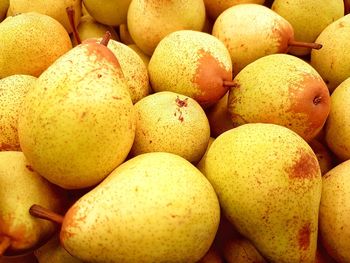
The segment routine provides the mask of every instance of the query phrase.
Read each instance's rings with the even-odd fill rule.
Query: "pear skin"
[[[64,27],[56,20],[46,15],[32,12],[9,17],[0,23],[0,37],[3,41],[0,41],[0,78],[16,74],[22,74],[31,75],[37,77],[45,70],[59,57],[71,49],[72,45],[68,34]]]
[[[140,57],[143,61],[147,69],[148,68],[149,60],[150,62],[150,57],[144,53],[143,52],[140,48],[138,48],[136,44],[129,44],[128,46],[134,50]]]
[[[127,45],[135,44],[130,34],[126,24],[123,24],[119,26],[119,33],[122,44],[123,42],[126,46]]]
[[[313,262],[315,258],[318,228],[318,217],[322,186],[321,172],[316,156],[309,145],[298,135],[289,129],[279,125],[259,123],[246,124],[223,133],[214,141],[208,151],[203,172],[212,184],[218,196],[221,207],[228,219],[243,236],[250,240],[260,253],[270,262]]]
[[[230,89],[228,105],[228,110],[235,127],[245,123],[272,123],[284,126],[296,132],[307,141],[311,140],[317,135],[324,125],[330,110],[330,99],[329,90],[319,74],[309,64],[298,58],[291,55],[283,54],[273,54],[259,59],[244,68],[234,79],[236,86]]]
[[[102,180],[127,157],[133,143],[135,131],[135,113],[126,82],[116,57],[106,46],[92,40],[75,47],[57,60],[39,77],[36,84],[26,97],[20,117],[18,129],[21,148],[35,170],[50,181],[64,188],[71,189],[83,188],[95,185]]]
[[[0,151],[19,151],[20,147],[17,128],[18,122],[18,118],[21,106],[27,93],[35,83],[36,79],[35,77],[27,75],[13,75],[0,80],[0,132]]]
[[[323,175],[325,174],[335,166],[335,163],[334,156],[327,146],[323,144],[315,139],[313,139],[313,140],[309,142],[309,144],[313,150],[317,157],[320,166],[321,172],[322,176]]]
[[[319,225],[321,241],[328,254],[338,262],[350,262],[350,252],[349,248],[350,240],[350,226],[349,222],[350,212],[350,161],[345,161],[335,167],[323,176],[322,181],[323,181],[322,194],[320,208]]]
[[[191,164],[181,157],[168,153],[157,152],[140,155],[129,160],[118,167],[99,185],[81,198],[69,209],[64,218],[60,235],[61,242],[67,251],[74,256],[84,261],[93,262],[99,261],[104,262],[183,262],[194,263],[204,256],[213,242],[220,218],[220,209],[216,195],[211,185],[203,175]]]

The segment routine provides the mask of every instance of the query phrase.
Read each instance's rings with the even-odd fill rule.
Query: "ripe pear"
[[[250,240],[260,253],[270,262],[314,262],[317,242],[319,204],[321,196],[322,185],[321,172],[315,155],[311,148],[301,137],[291,130],[280,125],[260,123],[246,124],[223,133],[214,141],[208,151],[204,167],[204,173],[213,186],[218,196],[221,207],[228,219],[243,236]]]
[[[350,238],[350,226],[349,222],[350,212],[350,161],[348,160],[338,165],[322,177],[323,181],[322,194],[320,208],[320,216],[319,224],[321,240],[327,252],[338,262],[350,262],[350,252],[349,248]]]
[[[309,42],[314,42],[318,36],[323,30],[326,27],[334,21],[340,18],[344,15],[344,5],[343,0],[326,1],[322,0],[310,0],[306,1],[302,0],[296,0],[292,1],[284,0],[275,0],[272,5],[271,9],[286,19],[292,26],[294,30],[294,37],[300,41]],[[289,51],[290,54],[301,56],[309,54],[311,50],[309,48],[291,47]]]
[[[103,24],[112,26],[116,26],[125,23],[127,19],[127,13],[129,5],[132,0],[110,0],[102,2],[98,0],[83,0],[83,3],[88,13],[97,21]]]
[[[315,41],[323,44],[322,50],[313,50],[311,53],[311,64],[319,73],[327,84],[331,92],[342,82],[350,76],[350,40],[349,42],[350,34],[350,14],[349,14],[335,21],[326,27],[321,33]]]
[[[172,32],[180,30],[192,30],[201,31],[205,22],[205,6],[203,0],[191,0],[193,1],[183,0],[172,1],[164,0],[132,0],[129,7],[127,18],[127,23],[130,35],[140,49],[149,56],[151,56],[158,43],[167,35]]]
[[[264,56],[277,53],[287,53],[289,47],[293,45],[305,45],[319,49],[322,45],[311,43],[302,43],[294,41],[294,34],[292,25],[285,19],[270,9],[264,6],[256,4],[240,4],[229,8],[222,13],[217,19],[214,24],[212,34],[223,42],[229,51],[232,59],[234,76],[238,74],[245,66]]]
[[[210,106],[219,100],[227,92],[229,87],[225,85],[225,81],[229,83],[232,79],[232,65],[229,53],[221,41],[214,37],[206,33],[190,30],[181,30],[172,33],[167,36],[160,42],[151,58],[148,68],[151,85],[155,92],[162,91],[171,91],[191,97],[204,107]]]
[[[217,197],[212,186],[199,170],[180,156],[162,152],[143,154],[133,158],[124,163],[114,170],[102,183],[78,200],[59,221],[63,220],[60,236],[61,243],[70,254],[84,261],[91,262],[183,262],[194,263],[204,256],[213,242],[220,220],[220,209]],[[37,216],[38,208],[33,205],[30,214]],[[47,218],[58,215],[52,213]]]
[[[350,119],[349,113],[348,106],[350,102],[350,76],[338,86],[334,91],[331,96],[331,105],[332,105],[326,125],[325,130],[325,138],[328,146],[335,155],[342,160],[350,159],[350,128],[347,124],[349,123]]]
[[[35,83],[36,79],[35,77],[27,75],[13,75],[0,80],[0,132],[0,151],[16,151],[20,150],[17,128],[19,112],[20,112],[24,99],[27,93]]]
[[[27,95],[19,121],[18,129],[21,148],[35,170],[50,181],[64,188],[72,189],[83,188],[95,185],[103,179],[116,167],[123,162],[132,146],[135,132],[135,117],[134,110],[125,79],[115,56],[106,46],[95,41],[88,41],[74,48],[58,59],[39,77],[35,86]]]
[[[204,170],[204,165],[207,154],[208,151],[211,145],[215,139],[216,138],[210,137],[208,143],[206,150],[199,162],[198,162],[196,166],[202,173]]]
[[[215,21],[218,16],[224,11],[229,8],[235,5],[241,4],[252,3],[258,4],[262,4],[266,1],[264,0],[204,0],[204,1],[208,15]]]
[[[28,211],[32,204],[39,204],[59,213],[63,212],[65,201],[64,195],[53,185],[36,173],[25,158],[22,152],[10,151],[0,152],[0,183],[1,187],[0,196],[0,257],[4,254],[20,254],[39,245],[53,234],[57,228],[55,224],[31,217]]]
[[[314,139],[310,141],[309,144],[313,150],[316,155],[320,166],[322,176],[323,175],[325,174],[335,166],[334,158],[333,155],[326,145],[324,145],[315,139]]]
[[[158,92],[142,99],[135,104],[136,116],[136,131],[134,143],[131,150],[131,154],[135,156],[143,153],[152,152],[168,152],[176,154],[194,163],[198,162],[202,157],[206,150],[210,136],[210,130],[209,123],[204,111],[198,103],[189,97],[179,94],[171,92]]]
[[[123,43],[127,45],[134,44],[134,42],[132,38],[133,37],[131,37],[126,24],[123,24],[119,26],[119,33],[122,44]]]
[[[76,24],[78,24],[81,16],[81,0],[64,0],[58,1],[54,0],[48,1],[38,1],[16,0],[11,0],[8,12],[13,15],[19,14],[20,13],[35,12],[47,15],[53,18],[62,24],[69,34],[72,30],[66,12],[66,8],[72,6],[75,11],[75,15],[74,19]]]
[[[6,16],[6,15],[9,5],[9,0],[1,0],[0,3],[0,23]]]
[[[312,140],[322,128],[330,111],[330,99],[329,90],[319,74],[309,64],[298,58],[291,55],[283,54],[273,54],[259,59],[245,67],[234,79],[236,86],[230,89],[228,107],[234,126],[237,126],[246,123],[258,122],[278,124],[287,127],[296,132],[307,141]]]
[[[150,57],[143,52],[136,44],[129,44],[128,46],[136,52],[140,57],[143,61],[146,67],[147,68],[148,68],[149,60],[150,62]]]
[[[64,27],[57,21],[49,16],[33,12],[29,12],[6,18],[0,25],[0,79],[15,74],[25,74],[37,77],[59,57],[71,49],[72,45],[68,34]]]

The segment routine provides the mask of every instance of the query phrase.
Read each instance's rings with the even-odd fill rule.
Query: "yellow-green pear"
[[[192,30],[201,31],[205,22],[205,6],[203,0],[191,0],[193,1],[183,0],[172,1],[164,0],[132,0],[128,9],[127,22],[130,35],[138,47],[147,55],[151,56],[158,43],[168,34],[180,30]]]
[[[150,60],[150,56],[146,55],[136,44],[129,44],[128,46],[134,50],[140,57],[143,61],[146,67],[147,69],[148,67],[148,65]]]
[[[62,213],[65,206],[65,196],[57,188],[35,172],[33,170],[31,166],[25,158],[22,152],[14,151],[0,152],[0,183],[1,187],[0,196],[0,257],[4,254],[19,254],[24,253],[40,244],[52,235],[57,228],[54,223],[31,217],[28,211],[32,204],[39,204],[58,213]]]
[[[72,189],[89,187],[95,185],[105,178],[111,171],[124,161],[130,150],[134,139],[135,129],[135,117],[133,105],[129,93],[128,88],[119,63],[114,55],[106,46],[105,37],[101,43],[91,40],[77,46],[54,62],[38,79],[32,90],[27,94],[19,120],[18,130],[21,148],[35,170],[50,181],[64,188]]]
[[[224,11],[229,8],[235,5],[241,4],[252,3],[258,4],[262,4],[266,1],[264,0],[204,0],[204,1],[208,15],[215,21],[218,16]]]
[[[214,187],[219,199],[221,207],[228,219],[243,236],[250,240],[257,249],[269,262],[288,263],[313,262],[315,258],[318,228],[318,216],[322,185],[321,173],[317,158],[309,145],[301,137],[291,130],[280,125],[259,123],[243,125],[225,132],[215,139],[208,151],[203,172]]]
[[[27,75],[13,75],[0,80],[0,137],[0,151],[16,151],[20,150],[18,134],[17,128],[19,112],[20,112],[24,99],[27,93],[35,83],[36,79],[35,77]]]
[[[344,16],[344,5],[343,0],[323,1],[325,0],[310,0],[306,1],[302,0],[296,0],[292,1],[284,0],[275,0],[272,5],[271,9],[283,17],[293,26],[294,32],[294,37],[299,41],[310,42],[314,42],[318,36],[323,30],[326,27],[334,21]],[[292,47],[288,50],[290,54],[301,56],[309,54],[311,50],[308,48],[296,47]]]
[[[127,13],[131,0],[106,0],[102,2],[98,0],[83,0],[83,3],[88,13],[97,21],[101,23],[106,25],[115,26],[120,25],[126,23],[127,17]]]
[[[234,79],[236,86],[230,89],[228,107],[234,126],[255,122],[272,123],[284,126],[296,132],[308,142],[317,135],[322,128],[326,120],[330,110],[330,97],[328,88],[316,70],[307,63],[300,59],[291,55],[283,54],[275,54],[263,57],[246,66]]]
[[[322,196],[321,198],[319,222],[320,235],[323,245],[330,256],[334,258],[338,262],[350,262],[350,252],[349,248],[350,240],[350,224],[349,220],[350,216],[350,161],[348,160],[338,165],[323,176]]]
[[[222,42],[213,36],[206,33],[190,30],[180,30],[170,34],[160,41],[151,58],[148,68],[150,80],[152,88],[155,92],[162,91],[169,91],[185,95],[194,99],[200,104],[205,107],[209,106],[217,102],[227,92],[229,87],[225,82],[231,82],[232,78],[232,63],[228,51]]]
[[[350,76],[338,86],[333,92],[331,96],[331,107],[328,119],[327,120],[325,128],[325,138],[328,146],[335,155],[342,160],[350,159],[350,128],[347,124],[349,123],[350,119],[349,113],[348,106],[350,102]]]
[[[105,25],[102,24],[98,22],[90,16],[86,15],[86,16],[82,17],[77,27],[77,31],[79,35],[81,41],[83,41],[92,38],[102,38],[105,34],[108,30],[111,34],[111,39],[119,41],[119,38],[113,27]],[[78,44],[73,34],[72,40],[74,47]]]
[[[30,12],[35,12],[47,15],[53,18],[62,24],[69,34],[72,31],[66,11],[66,7],[73,7],[75,12],[74,20],[76,25],[78,24],[81,16],[81,0],[62,0],[58,1],[54,0],[48,1],[38,1],[16,0],[11,0],[8,12],[13,15]]]
[[[33,12],[30,12],[8,17],[0,23],[0,79],[15,74],[24,74],[38,76],[46,69],[59,57],[71,49],[72,45],[68,34],[64,27],[57,21],[49,16]]]
[[[6,15],[9,5],[9,0],[0,0],[0,23],[6,16]]]
[[[239,4],[231,7],[225,10],[216,20],[214,24],[212,34],[223,42],[230,53],[233,65],[233,70],[234,76],[240,72],[247,65],[264,56],[277,53],[287,53],[289,47],[293,45],[305,45],[319,49],[322,45],[311,43],[301,43],[294,40],[294,33],[292,25],[285,19],[270,9],[264,6],[256,4]]]
[[[39,248],[34,251],[35,257],[36,257],[38,262],[41,263],[82,263],[84,262],[76,258],[71,255],[64,249],[60,243],[59,239],[59,235],[55,234],[49,241]]]
[[[173,154],[161,152],[143,154],[129,160],[118,167],[98,186],[78,200],[68,211],[64,217],[60,235],[61,243],[70,254],[84,261],[91,262],[121,262],[125,263],[134,262],[179,262],[194,263],[204,256],[213,242],[220,221],[220,210],[218,200],[212,186],[199,170],[183,158]]]
[[[349,42],[350,34],[350,14],[349,14],[335,21],[326,27],[320,34],[316,40],[316,42],[322,43],[323,47],[319,50],[313,50],[311,53],[311,64],[319,73],[327,84],[329,89],[331,92],[346,79],[350,77],[350,40]]]
[[[198,103],[189,97],[177,93],[164,91],[156,93],[148,96],[142,99],[135,104],[136,116],[136,132],[134,142],[131,151],[131,155],[137,155],[149,152],[169,152],[180,156],[194,163],[198,162],[202,157],[206,150],[210,136],[210,130],[209,123],[204,111]]]

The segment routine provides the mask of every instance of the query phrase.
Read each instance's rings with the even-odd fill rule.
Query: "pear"
[[[214,142],[215,138],[211,137],[210,136],[206,150],[199,162],[198,162],[196,166],[199,170],[203,172],[204,170],[204,164],[206,159],[207,153],[209,149],[213,142]]]
[[[127,23],[130,35],[140,49],[147,55],[151,56],[158,43],[167,35],[172,32],[180,30],[192,30],[201,31],[205,22],[205,6],[203,0],[191,0],[193,1],[183,0],[172,1],[164,0],[132,0],[129,7],[127,17]]]
[[[260,253],[270,262],[314,262],[316,249],[318,226],[318,216],[322,185],[321,173],[317,158],[311,148],[301,137],[291,130],[280,125],[260,123],[242,125],[225,132],[215,139],[208,151],[203,172],[214,187],[219,199],[221,207],[228,219],[243,236],[250,240]]]
[[[343,0],[326,1],[322,0],[310,0],[306,1],[300,0],[291,1],[285,0],[275,0],[272,5],[271,9],[286,19],[292,26],[294,30],[294,37],[300,41],[309,42],[314,42],[318,36],[323,30],[326,27],[334,21],[340,18],[344,15],[344,5]],[[290,54],[301,56],[309,54],[311,50],[309,48],[291,47],[289,51]]]
[[[6,18],[0,25],[0,53],[0,79],[15,74],[25,74],[37,77],[59,57],[71,49],[72,45],[68,34],[64,27],[57,21],[49,16],[33,12],[29,12]]]
[[[134,143],[131,150],[133,156],[149,152],[168,152],[176,154],[194,163],[198,162],[202,157],[206,150],[210,136],[210,130],[209,123],[204,111],[198,103],[189,97],[179,94],[171,92],[158,92],[142,99],[135,104],[136,116],[136,131]]]
[[[329,150],[327,146],[321,143],[315,139],[313,139],[313,140],[309,142],[309,144],[313,150],[317,157],[320,167],[321,170],[321,174],[323,175],[325,174],[335,166],[334,157],[330,150]]]
[[[342,82],[350,76],[350,41],[348,41],[350,37],[350,14],[349,14],[335,21],[326,27],[321,33],[316,40],[316,42],[322,43],[323,46],[321,50],[311,52],[311,64],[319,73],[327,84],[331,92]]]
[[[129,44],[128,46],[136,52],[140,57],[143,61],[146,67],[147,68],[148,68],[149,60],[150,62],[150,57],[144,53],[143,52],[136,44]]]
[[[127,18],[127,13],[129,5],[132,0],[110,0],[102,2],[98,0],[83,0],[83,3],[88,13],[97,21],[103,24],[112,26],[116,26],[125,23]]]
[[[19,120],[18,130],[21,148],[35,170],[50,181],[64,188],[73,189],[83,188],[95,185],[108,175],[113,169],[123,162],[132,146],[135,132],[135,117],[134,110],[126,82],[116,57],[106,46],[108,42],[105,38],[98,44],[94,39],[77,46],[62,56],[44,72],[40,76],[32,90],[27,94]]]
[[[162,91],[169,91],[185,95],[194,99],[205,108],[217,102],[227,92],[229,87],[226,83],[232,81],[232,63],[228,52],[223,43],[216,38],[206,33],[190,30],[179,30],[168,35],[159,43],[151,58],[148,68],[151,85],[155,92]]]
[[[339,158],[344,161],[345,160],[350,159],[350,128],[347,124],[349,123],[350,119],[349,113],[348,106],[350,102],[350,76],[338,86],[334,91],[331,96],[331,105],[332,105],[326,125],[325,130],[325,138],[328,146],[333,153]]]
[[[204,0],[204,1],[208,15],[215,21],[218,16],[224,11],[229,8],[235,5],[249,3],[262,4],[266,1],[264,0]]]
[[[27,93],[35,83],[36,79],[35,77],[27,75],[13,75],[0,80],[0,131],[1,129],[0,138],[0,151],[16,151],[20,150],[19,140],[18,135],[17,128],[19,112],[21,108],[22,104]]]
[[[66,8],[72,6],[75,11],[75,15],[74,19],[76,24],[78,24],[81,16],[81,0],[68,0],[58,1],[54,0],[48,1],[38,1],[16,0],[11,0],[8,12],[13,15],[20,14],[18,13],[36,12],[47,15],[53,18],[62,24],[69,34],[70,33],[73,32],[66,14]]]
[[[33,252],[29,252],[21,255],[9,256],[4,256],[0,257],[0,263],[38,263],[35,256],[34,256]]]
[[[0,23],[6,16],[6,15],[9,5],[9,0],[1,0],[0,3]]]
[[[39,263],[82,263],[84,262],[72,256],[64,249],[60,243],[59,239],[59,235],[55,234],[48,242],[36,250],[34,252],[35,256],[37,259]]]
[[[119,26],[119,32],[121,40],[121,42],[127,45],[134,44],[134,42],[132,38],[131,37],[126,24],[123,24]]]
[[[1,187],[0,198],[0,258],[4,253],[10,255],[23,253],[39,245],[54,233],[57,228],[55,224],[34,218],[29,215],[28,211],[32,204],[36,203],[46,207],[60,214],[65,207],[65,199],[63,194],[54,186],[35,172],[25,158],[22,152],[10,151],[5,152],[0,152],[0,183]]]
[[[285,19],[270,9],[264,6],[256,4],[240,4],[229,8],[222,13],[217,19],[214,24],[212,34],[223,42],[229,51],[232,59],[234,76],[238,74],[245,66],[264,56],[277,53],[287,53],[289,47],[295,45],[307,46],[311,48],[321,48],[321,44],[298,42],[294,40],[294,34],[292,25]]]
[[[217,248],[213,246],[211,246],[209,250],[207,252],[204,257],[200,259],[197,263],[223,263],[223,260]]]
[[[220,220],[220,210],[218,200],[213,188],[206,178],[190,163],[181,157],[170,153],[158,152],[143,154],[128,160],[117,168],[98,186],[78,200],[59,221],[63,220],[60,236],[61,243],[70,254],[84,261],[91,262],[175,262],[183,262],[194,263],[201,259],[209,249],[214,239]],[[33,206],[29,211],[33,216],[42,215],[43,207]],[[58,215],[46,212],[46,218],[51,219]]]
[[[228,109],[235,127],[245,123],[259,122],[279,124],[287,127],[296,132],[307,141],[312,140],[319,132],[322,128],[326,120],[330,110],[330,99],[329,90],[319,74],[309,64],[298,58],[287,54],[275,54],[263,57],[246,66],[234,79],[236,86],[230,89],[228,105]]]
[[[329,255],[334,258],[338,262],[350,262],[350,252],[349,248],[350,238],[350,227],[349,223],[350,211],[350,161],[348,160],[338,165],[323,176],[322,198],[321,198],[319,222],[321,241]]]

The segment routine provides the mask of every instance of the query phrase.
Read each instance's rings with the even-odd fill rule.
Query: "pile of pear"
[[[0,262],[43,263],[97,262],[134,263],[168,262],[181,263],[235,263],[274,262],[279,263],[350,262],[350,98],[350,0],[276,0],[272,1],[256,0],[112,0],[108,1],[84,0],[46,1],[0,0]]]

